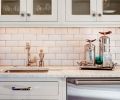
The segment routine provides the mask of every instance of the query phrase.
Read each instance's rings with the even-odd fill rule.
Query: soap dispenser
[[[87,65],[94,66],[95,64],[95,45],[91,43],[93,42],[97,39],[91,40],[87,39],[86,43],[87,42],[89,43],[85,45],[84,48],[84,58],[87,63]]]

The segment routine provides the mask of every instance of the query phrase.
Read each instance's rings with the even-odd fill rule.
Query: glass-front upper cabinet
[[[96,0],[66,0],[66,21],[96,21]]]
[[[58,9],[57,4],[58,3],[57,0],[27,0],[27,21],[47,21],[45,22],[50,21],[57,21],[57,7]]]
[[[25,16],[26,8],[26,0],[0,0],[0,21],[25,21],[26,20]]]
[[[120,0],[97,0],[97,6],[98,12],[97,10],[98,16],[98,20],[101,21],[120,21]]]

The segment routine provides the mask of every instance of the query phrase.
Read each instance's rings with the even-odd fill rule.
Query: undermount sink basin
[[[45,67],[40,67],[42,68],[38,67],[25,67],[17,68],[19,67],[15,68],[12,68],[4,70],[5,73],[43,73],[48,72],[49,69]]]

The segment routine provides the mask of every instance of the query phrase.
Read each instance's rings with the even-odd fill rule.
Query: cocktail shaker
[[[109,31],[107,32],[98,32],[103,35],[103,37],[102,35],[99,39],[99,55],[102,56],[103,56],[103,53],[106,52],[110,52],[110,39],[107,35],[113,32]]]
[[[113,32],[109,31],[107,32],[98,32],[103,35],[103,37],[102,35],[99,39],[99,57],[101,57],[103,61],[103,65],[104,67],[109,66],[111,66],[112,60],[111,61],[112,57],[110,53],[110,39],[107,35]]]
[[[84,58],[87,63],[87,65],[89,65],[94,66],[95,64],[95,45],[91,43],[93,42],[97,39],[91,40],[88,39],[87,41],[89,43],[85,45],[84,48]]]

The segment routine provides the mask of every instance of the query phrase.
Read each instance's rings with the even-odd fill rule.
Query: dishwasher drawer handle
[[[73,83],[76,85],[106,85],[106,84],[108,85],[117,84],[115,85],[120,84],[120,81],[81,81],[77,80]]]
[[[18,90],[23,91],[28,91],[32,88],[30,87],[24,88],[20,88],[12,87],[12,90],[18,91],[16,90],[20,91]]]

